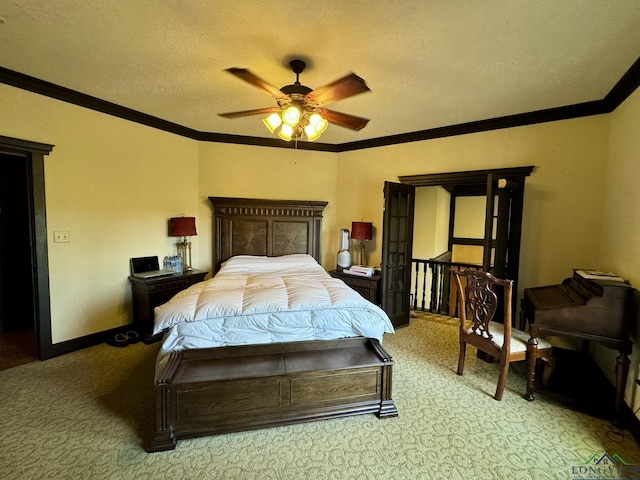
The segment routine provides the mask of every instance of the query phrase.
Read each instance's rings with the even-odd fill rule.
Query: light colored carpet
[[[0,372],[0,477],[10,479],[153,479],[164,478],[187,479],[573,479],[576,466],[584,465],[594,454],[617,454],[627,462],[640,464],[640,449],[628,431],[614,431],[608,422],[539,398],[533,402],[523,400],[524,380],[512,371],[501,403],[492,399],[497,381],[497,366],[477,359],[473,347],[468,350],[465,376],[455,375],[458,349],[456,319],[427,315],[413,320],[410,326],[385,337],[384,346],[395,357],[393,396],[400,413],[399,418],[381,420],[369,415],[180,441],[175,451],[147,454],[142,447],[152,431],[155,411],[152,383],[154,360],[158,345],[135,344],[122,349],[101,345],[43,362],[37,362]]]

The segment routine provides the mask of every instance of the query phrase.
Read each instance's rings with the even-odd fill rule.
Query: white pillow
[[[321,268],[317,261],[311,256],[307,254],[292,254],[276,257],[257,256],[241,255],[232,257],[223,263],[219,272],[224,274],[255,273],[281,273],[306,271]]]

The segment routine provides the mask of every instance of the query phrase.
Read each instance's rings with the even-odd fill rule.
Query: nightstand
[[[381,305],[381,281],[381,274],[378,272],[371,277],[353,275],[337,271],[336,269],[328,272],[332,277],[341,279],[350,287],[357,291],[359,293],[366,299],[377,305]]]
[[[170,275],[145,279],[138,278],[133,276],[128,277],[131,283],[132,293],[133,314],[134,326],[145,339],[149,339],[152,335],[154,323],[154,308],[165,303],[169,300],[176,294],[194,284],[204,280],[204,278],[208,272],[196,270],[191,270],[179,275]]]

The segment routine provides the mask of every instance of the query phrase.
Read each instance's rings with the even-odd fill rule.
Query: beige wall
[[[483,239],[484,237],[487,197],[457,197],[456,200],[453,237]],[[484,247],[480,246],[462,245],[454,245],[452,249],[452,261],[456,262],[467,263],[482,265],[484,252]],[[494,223],[494,234],[493,238],[495,238],[496,225]],[[493,251],[491,261],[493,264]]]
[[[383,183],[403,175],[533,165],[537,167],[526,184],[520,287],[558,282],[575,266],[599,268],[595,261],[598,254],[610,117],[599,116],[337,154],[330,153],[210,143],[200,143],[0,84],[1,114],[0,134],[56,145],[45,161],[51,285],[53,343],[117,326],[130,321],[130,295],[127,282],[129,256],[172,253],[175,240],[166,237],[166,218],[183,213],[197,217],[199,235],[192,238],[194,267],[211,268],[211,214],[207,196],[248,196],[260,198],[297,198],[328,201],[323,232],[323,266],[332,269],[339,246],[339,229],[349,228],[353,219],[373,222],[375,237],[367,246],[370,264],[380,263]],[[51,243],[53,230],[69,230],[72,239],[68,245]],[[99,270],[88,283],[80,272],[90,263]]]
[[[197,216],[198,237],[193,237],[193,265],[208,270],[211,266],[211,213],[207,196],[229,196],[267,198],[296,198],[328,201],[323,232],[323,267],[333,268],[339,245],[339,231],[358,219],[373,222],[375,237],[367,246],[371,264],[380,263],[383,193],[383,181],[398,181],[397,176],[531,165],[536,167],[526,184],[521,263],[520,288],[560,282],[575,267],[613,270],[640,286],[640,222],[638,210],[637,168],[640,145],[637,132],[640,121],[640,95],[638,91],[612,114],[336,154],[261,147],[200,143],[0,84],[0,135],[56,145],[45,161],[53,343],[120,326],[130,321],[130,292],[128,282],[128,259],[132,256],[173,254],[175,239],[166,237],[166,220],[181,213]],[[52,231],[70,231],[71,243],[53,244]],[[637,376],[638,365],[634,360],[631,377]]]
[[[0,84],[0,135],[53,144],[55,149],[45,159],[45,177],[53,343],[116,327],[130,322],[131,302],[128,280],[130,256],[163,255],[174,253],[175,239],[167,238],[167,218],[180,214],[195,215],[198,211],[198,145],[194,141]],[[69,231],[70,243],[53,243],[53,231]],[[195,253],[194,264],[199,261]]]
[[[199,238],[201,265],[210,268],[212,263],[211,233],[212,229],[212,211],[208,197],[213,196],[272,199],[292,199],[328,201],[323,220],[323,236],[322,265],[328,269],[335,268],[337,247],[340,227],[336,226],[337,154],[333,153],[211,143],[201,143],[200,148],[199,175],[200,207],[199,216],[207,227]]]
[[[437,256],[447,251],[449,230],[450,194],[443,187],[437,186],[416,188],[415,194],[413,258],[422,259],[429,259]],[[416,276],[412,276],[411,292],[418,296],[416,305],[421,306],[423,301],[427,304],[426,294],[420,293],[431,291],[431,276],[426,274],[424,265]]]
[[[438,191],[439,187],[426,187],[416,189],[415,202],[413,256],[414,258],[427,259],[431,258],[435,255],[436,237],[437,232],[435,227],[437,223],[438,203]]]
[[[599,226],[601,222],[609,131],[609,118],[605,115],[590,117],[378,148],[341,153],[338,165],[338,224],[345,224],[352,219],[362,217],[370,219],[376,228],[376,236],[368,249],[372,254],[372,263],[379,263],[381,254],[381,230],[384,181],[399,181],[397,176],[508,167],[535,166],[535,170],[526,182],[521,261],[520,288],[558,282],[570,274],[573,267],[586,267],[596,264],[599,248]]]
[[[631,282],[636,288],[640,288],[640,137],[640,90],[636,92],[611,114],[611,132],[609,142],[609,158],[605,184],[604,212],[601,228],[601,240],[599,252],[599,269],[612,271]],[[640,341],[640,319],[636,319],[633,337],[635,351],[631,359],[631,366],[626,397],[627,402],[635,412],[640,408],[640,393],[634,380],[640,377],[640,356],[638,352]],[[616,351],[596,346],[596,359],[607,376],[614,381]]]
[[[600,248],[601,267],[616,272],[621,276],[630,280],[632,284],[640,285],[640,134],[640,90],[638,90],[611,115],[611,132],[609,142],[609,159],[606,178],[604,185],[606,193],[604,200],[604,215],[602,223],[602,238]]]

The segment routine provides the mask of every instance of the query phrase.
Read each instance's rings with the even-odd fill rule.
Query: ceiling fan
[[[225,70],[259,89],[276,99],[277,106],[219,114],[220,116],[231,119],[251,115],[269,114],[263,121],[271,133],[277,132],[283,140],[300,139],[306,136],[308,141],[315,141],[326,129],[329,122],[352,130],[359,131],[367,125],[368,119],[326,109],[325,106],[336,101],[370,90],[362,78],[352,73],[329,84],[313,90],[299,82],[299,75],[306,69],[306,62],[295,58],[288,63],[296,75],[296,82],[279,89],[260,78],[246,69],[240,68],[230,68]]]

